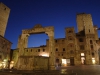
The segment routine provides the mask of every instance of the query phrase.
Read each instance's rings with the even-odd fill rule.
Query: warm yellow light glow
[[[2,63],[0,63],[0,68],[2,65]]]
[[[81,53],[81,56],[85,56],[84,53]]]
[[[83,57],[81,57],[81,61],[83,65],[84,64],[85,58]]]
[[[67,66],[67,64],[66,59],[62,59],[62,64],[63,66]]]
[[[48,54],[42,54],[42,56],[46,57],[50,57],[49,56]]]
[[[92,63],[95,64],[95,58],[92,58]]]
[[[4,62],[8,61],[6,60],[8,59],[4,59]]]
[[[11,61],[12,65],[14,62],[15,61]]]

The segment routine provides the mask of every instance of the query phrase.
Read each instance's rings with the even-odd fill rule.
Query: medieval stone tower
[[[85,43],[81,45],[83,45],[86,52],[82,52],[86,55],[83,56],[86,56],[86,60],[84,60],[88,63],[86,64],[92,64],[92,62],[90,61],[96,60],[97,62],[95,63],[98,63],[98,55],[97,57],[98,53],[98,52],[96,48],[96,40],[98,40],[98,38],[97,31],[95,26],[93,26],[92,18],[90,14],[80,13],[82,14],[77,14],[77,21],[78,33],[84,36],[85,42]]]
[[[85,34],[94,34],[94,31],[92,19],[91,15],[89,14],[81,13],[83,14],[77,14],[77,20],[78,32],[85,30]]]
[[[0,35],[4,37],[6,29],[9,16],[10,12],[10,9],[5,5],[1,2],[0,3]]]

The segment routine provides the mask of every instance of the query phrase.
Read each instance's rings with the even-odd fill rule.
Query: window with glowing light
[[[85,54],[83,53],[81,53],[81,56],[85,56]]]

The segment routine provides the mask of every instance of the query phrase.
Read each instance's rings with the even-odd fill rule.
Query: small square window
[[[40,52],[40,49],[38,49],[38,52]]]
[[[43,52],[45,52],[45,49],[43,49]]]
[[[54,41],[57,43],[57,40]]]
[[[32,53],[32,48],[31,51]]]
[[[65,51],[65,48],[63,48],[63,51]]]
[[[58,49],[56,47],[56,51],[58,51]]]
[[[62,55],[63,57],[63,54]]]

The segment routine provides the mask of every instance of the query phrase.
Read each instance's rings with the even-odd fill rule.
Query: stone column
[[[19,52],[19,56],[23,55],[24,53],[24,48],[27,48],[28,38],[29,34],[22,34],[19,39],[20,39],[18,44]]]
[[[54,45],[55,47],[54,40],[54,31],[48,31],[50,32],[46,32],[44,33],[48,34],[49,38],[49,58],[50,56],[49,63],[49,68],[50,70],[54,70],[55,68],[55,54]]]
[[[28,38],[29,34],[23,34],[19,37],[18,44],[18,49],[19,47],[18,56],[18,60],[16,66],[17,69],[21,69],[24,68],[22,66],[23,64],[22,63],[23,61],[21,57],[20,59],[20,56],[24,56],[24,48],[27,48]],[[22,68],[21,68],[21,67],[22,67]]]

